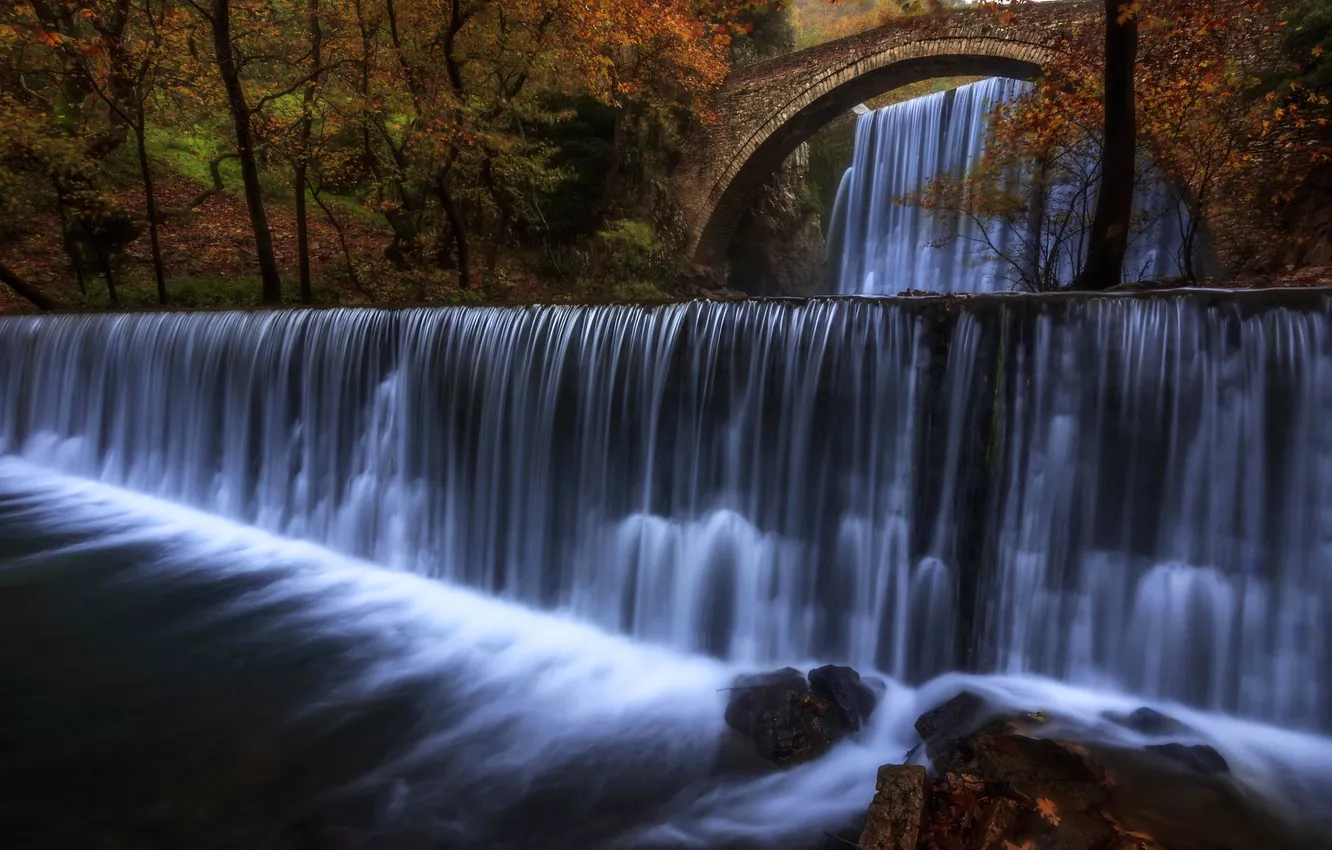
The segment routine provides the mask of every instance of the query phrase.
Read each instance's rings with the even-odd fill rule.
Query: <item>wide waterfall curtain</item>
[[[586,308],[304,311],[249,314],[94,316],[0,319],[0,453],[169,499],[390,566],[466,584],[516,602],[568,611],[616,632],[748,664],[826,657],[916,681],[956,667],[965,654],[979,670],[1039,672],[1294,724],[1330,728],[1327,621],[1332,609],[1325,552],[1332,528],[1332,338],[1326,298],[1291,306],[1189,297],[969,304],[943,315],[926,302],[868,300]]]

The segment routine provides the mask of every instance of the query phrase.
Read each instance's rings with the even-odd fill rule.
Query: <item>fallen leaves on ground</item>
[[[1052,800],[1042,797],[1036,799],[1036,808],[1041,817],[1054,826],[1059,826],[1061,821],[1056,804]]]

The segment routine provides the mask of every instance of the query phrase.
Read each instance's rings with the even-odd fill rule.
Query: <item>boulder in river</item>
[[[829,750],[845,733],[839,710],[832,701],[814,692],[803,674],[791,667],[777,671],[740,677],[733,683],[725,717],[726,723],[752,743],[758,755],[766,761],[785,766],[812,760]]]
[[[874,710],[878,697],[874,689],[850,667],[825,666],[811,671],[808,677],[792,668],[739,677],[733,684],[725,716],[726,723],[752,744],[754,752],[764,761],[783,766],[804,762],[820,756],[846,735],[858,732]]]
[[[922,714],[915,722],[915,728],[923,742],[930,762],[936,771],[941,773],[963,767],[972,758],[967,743],[968,736],[977,731],[986,718],[993,714],[993,710],[981,696],[965,691],[945,703]]]
[[[848,732],[857,733],[863,727],[876,707],[878,696],[852,667],[828,665],[810,671],[808,681],[814,693],[829,701],[836,707],[844,729]]]
[[[1181,721],[1148,707],[1141,707],[1126,715],[1109,713],[1105,715],[1111,721],[1146,736],[1163,737],[1192,734],[1192,730]]]
[[[1146,750],[1172,760],[1196,772],[1207,774],[1226,774],[1230,772],[1228,763],[1216,749],[1208,745],[1188,745],[1176,743],[1147,746]]]

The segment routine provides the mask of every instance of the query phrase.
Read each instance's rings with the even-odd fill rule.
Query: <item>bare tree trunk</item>
[[[1187,282],[1192,284],[1198,282],[1197,266],[1195,256],[1197,249],[1198,234],[1202,223],[1202,204],[1190,197],[1187,206],[1189,215],[1188,220],[1183,230],[1183,237],[1180,252],[1180,263],[1181,271]]]
[[[43,311],[49,311],[57,309],[59,305],[55,301],[35,287],[25,281],[17,274],[0,262],[0,281],[18,295]]]
[[[624,113],[625,107],[616,105],[614,111],[609,163],[601,197],[593,216],[598,222],[609,214],[618,185],[623,151],[624,124],[625,118]]]
[[[231,41],[229,11],[229,0],[213,0],[211,23],[215,52],[235,129],[237,146],[250,221],[254,234],[262,287],[263,304],[276,305],[282,303],[281,280],[276,260],[272,237],[263,203],[250,124],[251,115],[241,83],[238,66]]]
[[[108,291],[109,305],[119,307],[119,302],[114,272],[112,265],[111,258],[98,237],[97,231],[84,219],[80,219],[86,238],[94,253],[99,267],[104,277]]]
[[[470,254],[465,220],[454,199],[447,185],[447,173],[441,173],[438,182],[438,193],[441,205],[448,221],[454,237],[459,273],[459,286],[463,289],[471,289],[470,270]]]
[[[497,263],[505,233],[513,217],[510,202],[495,178],[492,160],[488,155],[482,166],[482,178],[497,207],[498,218],[496,227],[486,259],[481,286],[483,291],[488,292]]]
[[[1027,212],[1027,225],[1029,245],[1023,274],[1030,283],[1033,291],[1043,291],[1048,288],[1043,261],[1045,254],[1043,246],[1049,189],[1049,159],[1042,154],[1036,164],[1036,172],[1033,177]]]
[[[1134,79],[1138,41],[1138,22],[1136,14],[1121,13],[1122,0],[1106,0],[1105,81],[1104,101],[1105,135],[1102,157],[1102,171],[1096,211],[1090,233],[1087,259],[1080,282],[1082,288],[1105,289],[1120,283],[1129,240],[1133,202],[1137,129]]]
[[[295,179],[300,297],[302,304],[313,304],[310,264],[306,195],[310,140],[312,132],[313,110],[317,87],[316,75],[321,67],[322,34],[319,17],[319,0],[308,0],[310,49],[312,76],[305,88],[303,99],[303,113],[299,131],[298,156],[295,172]]]
[[[57,196],[57,204],[61,225],[61,241],[63,250],[70,259],[74,271],[81,296],[87,296],[86,280],[84,273],[85,259],[76,234],[76,228],[81,229],[81,225],[76,221],[72,220],[70,215],[68,201],[59,181],[55,180]]]
[[[295,208],[297,233],[299,291],[300,302],[306,305],[313,304],[313,298],[310,263],[306,196],[307,192],[307,164],[299,160],[294,169]]]
[[[369,60],[371,40],[369,29],[365,19],[361,0],[353,0],[361,43],[360,66],[360,82],[359,93],[363,99],[368,99],[370,87],[370,67]],[[375,175],[378,184],[378,174],[375,165],[375,156],[371,147],[369,122],[363,114],[361,118],[362,152],[362,168]]]
[[[376,300],[371,293],[365,290],[360,281],[346,238],[345,228],[322,199],[319,188],[315,187],[311,194],[316,203],[324,213],[327,219],[336,232],[344,259],[347,275],[352,284],[372,301]]]
[[[164,268],[159,235],[159,216],[157,211],[154,182],[146,148],[146,121],[143,114],[143,104],[140,98],[136,118],[135,130],[137,137],[137,148],[139,164],[145,192],[145,205],[148,222],[152,260],[159,304],[163,306],[167,305],[167,292]]]
[[[454,236],[459,270],[459,284],[462,289],[471,289],[470,266],[470,254],[465,217],[459,209],[448,187],[447,165],[439,180],[439,193],[442,206]],[[452,89],[459,105],[464,101],[464,83],[455,51],[456,37],[471,16],[471,12],[464,12],[460,0],[450,0],[450,20],[445,31],[442,50],[446,72]],[[452,150],[448,158],[451,163],[456,153]]]

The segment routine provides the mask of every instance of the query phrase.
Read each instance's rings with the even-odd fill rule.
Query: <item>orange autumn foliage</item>
[[[1198,229],[1224,216],[1243,215],[1254,209],[1255,140],[1263,134],[1264,110],[1253,97],[1280,26],[1270,4],[1261,0],[1162,0],[1149,4],[1125,4],[1121,13],[1137,16],[1141,34],[1135,85],[1140,179],[1162,179],[1188,211],[1184,247],[1179,258],[1179,275],[1192,280],[1202,273],[1196,264]],[[1088,27],[1065,34],[1060,59],[1028,94],[993,109],[990,145],[980,166],[965,178],[939,180],[922,198],[910,199],[947,214],[966,214],[982,221],[1026,224],[1032,215],[1045,217],[1043,234],[1068,240],[1062,258],[1046,257],[1050,264],[1068,263],[1082,252],[1090,197],[1094,199],[1104,117],[1102,98],[1102,35],[1099,27]],[[1077,208],[1051,206],[1045,194],[1051,176],[1073,183]],[[1033,289],[1056,286],[1049,269],[1036,270],[1037,260],[1028,256],[1020,274]],[[992,7],[997,16],[1021,14],[1008,5]]]

